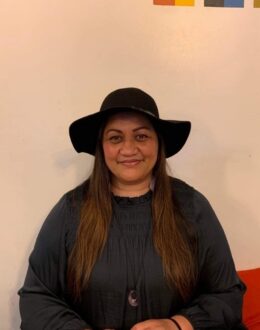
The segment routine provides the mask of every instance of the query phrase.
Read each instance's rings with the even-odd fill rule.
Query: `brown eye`
[[[118,143],[120,143],[122,141],[122,137],[119,135],[114,135],[110,137],[109,136],[109,141],[115,144]]]
[[[139,141],[144,141],[148,139],[148,136],[145,134],[140,134],[136,135],[136,140]]]

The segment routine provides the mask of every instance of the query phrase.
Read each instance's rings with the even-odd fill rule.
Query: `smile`
[[[127,167],[133,167],[139,164],[142,160],[134,159],[130,160],[120,161],[117,163]]]

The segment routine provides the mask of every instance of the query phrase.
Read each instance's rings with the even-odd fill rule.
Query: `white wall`
[[[18,299],[16,292],[23,282],[27,265],[27,260],[38,231],[49,210],[63,193],[83,180],[89,171],[91,156],[75,154],[67,134],[68,125],[76,118],[98,110],[103,97],[112,90],[120,87],[137,86],[152,94],[157,101],[163,118],[190,119],[193,124],[190,139],[181,153],[170,160],[173,173],[196,187],[208,197],[217,213],[227,234],[238,270],[259,266],[259,256],[260,210],[259,205],[260,125],[260,60],[260,10],[253,8],[252,1],[246,1],[245,9],[213,8],[203,8],[203,1],[198,1],[195,7],[152,6],[152,0],[97,1],[83,0],[73,1],[51,0],[0,0],[0,158],[2,226],[0,244],[1,249],[0,310],[0,330],[19,329]]]

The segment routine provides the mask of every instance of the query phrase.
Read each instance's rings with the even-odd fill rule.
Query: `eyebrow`
[[[139,130],[145,129],[147,130],[151,130],[151,128],[146,126],[142,126],[138,127],[134,129],[133,128],[133,132],[135,132]],[[112,131],[115,132],[121,133],[123,132],[119,129],[113,128],[109,129],[106,131],[105,129],[105,134],[106,134]]]

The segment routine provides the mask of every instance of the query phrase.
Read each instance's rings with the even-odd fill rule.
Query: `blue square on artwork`
[[[225,0],[224,3],[224,7],[244,7],[244,0]]]

